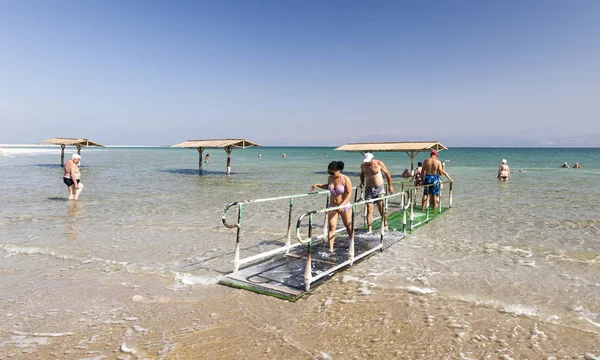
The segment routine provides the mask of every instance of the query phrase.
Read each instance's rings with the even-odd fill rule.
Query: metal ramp
[[[220,280],[219,283],[260,293],[291,301],[295,301],[308,293],[305,288],[305,274],[307,258],[307,245],[294,248],[286,255],[274,256],[266,261],[252,265],[230,274]],[[336,244],[333,255],[328,253],[328,244],[324,241],[318,241],[312,244],[311,255],[311,268],[315,276],[326,274],[312,284],[311,289],[319,285],[334,273],[333,269],[341,268],[350,265],[345,264],[348,260],[348,236],[336,238]],[[356,253],[354,262],[360,261],[379,250],[380,239],[377,233],[368,234],[363,230],[355,230],[354,248]],[[398,240],[404,237],[403,233],[398,233]]]
[[[405,237],[409,233],[421,227],[451,207],[452,203],[452,183],[449,185],[449,206],[435,211],[416,209],[414,205],[418,190],[422,190],[423,186],[413,188],[377,199],[365,201],[355,201],[352,205],[353,210],[358,206],[380,200],[384,200],[384,209],[388,209],[388,205],[396,199],[395,210],[388,217],[387,210],[383,212],[390,231],[381,229],[381,218],[373,217],[373,233],[367,235],[366,224],[361,227],[354,226],[354,233],[352,237],[344,236],[337,236],[333,254],[329,254],[326,239],[327,227],[320,235],[312,236],[313,228],[313,215],[337,210],[343,207],[327,208],[304,213],[297,220],[296,233],[297,243],[291,244],[291,222],[293,198],[311,194],[296,195],[271,199],[291,199],[286,244],[281,247],[240,260],[240,236],[242,205],[252,202],[262,202],[270,199],[255,200],[229,204],[225,209],[223,215],[223,222],[226,227],[237,228],[236,249],[234,263],[234,271],[221,279],[218,283],[291,301],[295,301],[310,293],[311,289],[321,284],[339,270],[384,249],[384,238],[387,247]],[[228,224],[225,219],[227,210],[235,204],[239,207],[238,224]],[[308,226],[302,224],[304,218],[308,219]],[[343,232],[346,228],[338,228],[336,232]],[[307,237],[303,239],[303,232],[308,232]],[[353,213],[353,224],[357,224],[354,218],[355,210]],[[357,190],[355,198],[360,198]]]

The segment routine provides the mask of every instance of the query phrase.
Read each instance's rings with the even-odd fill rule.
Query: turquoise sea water
[[[124,272],[139,278],[149,295],[165,287],[174,292],[195,289],[194,296],[210,296],[216,292],[226,297],[239,293],[216,284],[218,278],[232,269],[235,230],[225,228],[221,222],[222,209],[230,202],[308,192],[310,184],[326,181],[327,164],[332,160],[345,161],[345,172],[357,186],[362,155],[315,147],[264,147],[233,150],[230,176],[226,174],[226,153],[221,149],[208,149],[212,162],[204,165],[205,175],[198,176],[198,152],[188,149],[111,147],[82,149],[81,178],[85,186],[79,202],[68,202],[60,162],[60,149],[44,147],[3,148],[0,163],[0,309],[9,314],[33,314],[72,307],[65,299],[42,295],[34,307],[25,301],[31,293],[47,295],[56,286],[81,297],[80,308],[96,300],[96,319],[100,327],[112,305],[119,302],[118,291],[107,285],[101,301],[96,291]],[[597,300],[600,286],[600,149],[506,148],[454,148],[440,153],[440,160],[448,160],[446,169],[455,181],[452,210],[362,265],[387,274],[377,279],[378,287],[393,289],[414,286],[431,289],[448,298],[501,308],[512,314],[554,319],[561,324],[600,333],[600,305]],[[243,238],[247,240],[247,254],[264,248],[259,241],[281,241],[287,224],[287,202],[250,205],[244,210]],[[78,331],[77,316],[66,315],[52,318],[10,316],[2,326],[5,330],[30,331],[41,327],[45,332]],[[411,164],[405,153],[374,153],[376,158],[384,161],[397,182],[400,173]],[[512,172],[512,181],[500,184],[495,178],[501,159],[507,159]],[[298,201],[297,213],[323,207],[325,198]],[[582,169],[561,169],[564,162],[581,164]],[[164,277],[166,283],[153,284],[152,276]],[[415,160],[425,159],[426,153]]]

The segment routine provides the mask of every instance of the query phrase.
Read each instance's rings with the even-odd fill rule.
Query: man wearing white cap
[[[386,195],[382,173],[386,176],[390,194],[394,193],[391,176],[383,161],[373,159],[373,153],[365,153],[363,163],[361,164],[360,187],[364,187],[366,182],[365,195],[365,200],[374,199]],[[368,233],[372,232],[373,202],[367,204],[367,215]],[[383,205],[382,201],[377,201],[379,212],[383,218]],[[386,222],[383,227],[387,226]]]
[[[83,188],[83,184],[80,183],[81,174],[79,168],[78,164],[80,163],[81,156],[78,154],[73,154],[71,158],[64,166],[64,172],[63,179],[64,183],[68,186],[69,193],[68,200],[78,200],[81,192]]]

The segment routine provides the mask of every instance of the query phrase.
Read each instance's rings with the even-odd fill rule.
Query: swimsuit
[[[500,178],[505,179],[505,180],[508,179],[509,173],[509,171],[508,166],[504,165],[501,165],[500,170]]]
[[[345,204],[343,208],[339,209],[338,210],[338,211],[342,211],[342,213],[344,213],[351,210],[352,208],[352,206],[348,203],[346,204]],[[336,205],[332,203],[329,203],[327,206],[327,208],[337,207],[343,205]]]
[[[73,180],[70,178],[64,177],[63,180],[65,184],[69,187],[74,184]],[[77,179],[77,183],[79,184],[80,183],[80,179]]]
[[[366,192],[365,199],[365,200],[369,200],[373,199],[378,198],[386,194],[384,185],[383,184],[375,187],[366,187],[365,194]]]
[[[334,188],[333,183],[328,185],[328,189],[331,193],[332,195],[337,196],[341,195],[345,193],[346,189],[344,184],[341,184],[335,187]],[[340,210],[344,212],[351,210],[351,206],[349,203],[343,206],[345,207],[341,209],[337,209]],[[328,208],[340,206],[342,205],[336,205],[332,203],[329,203],[327,207]]]
[[[414,176],[415,180],[415,185],[417,186],[422,185],[422,180],[421,171],[418,171],[418,169]]]
[[[440,195],[440,179],[439,175],[435,174],[426,174],[424,177],[423,181],[423,185],[429,185],[433,184],[433,186],[429,186],[424,188],[424,195],[432,194],[437,196]]]
[[[332,195],[337,196],[341,195],[345,193],[345,186],[342,184],[335,187],[334,188],[333,184],[329,184],[328,189],[332,194]]]

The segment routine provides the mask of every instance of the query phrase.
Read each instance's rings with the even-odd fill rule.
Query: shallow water
[[[275,353],[324,358],[339,353],[340,338],[352,339],[353,329],[327,331],[319,343],[298,329],[305,327],[321,328],[315,317],[323,316],[326,328],[340,319],[330,309],[338,307],[350,318],[364,318],[365,325],[382,317],[396,325],[422,332],[423,340],[435,335],[436,321],[452,312],[475,312],[487,326],[511,333],[513,327],[540,323],[596,336],[600,331],[600,219],[600,149],[494,149],[459,148],[439,153],[442,160],[449,159],[446,170],[455,180],[452,209],[380,254],[365,260],[316,289],[311,298],[293,304],[217,285],[219,277],[231,271],[236,230],[225,228],[220,220],[224,206],[235,201],[305,193],[312,183],[326,181],[326,166],[332,159],[346,162],[345,172],[357,186],[361,155],[335,152],[330,148],[263,148],[235,149],[232,154],[232,175],[225,175],[226,152],[214,148],[209,151],[212,162],[203,166],[208,173],[198,177],[198,154],[195,150],[160,148],[107,148],[82,150],[82,183],[86,184],[79,202],[69,201],[59,165],[60,151],[54,148],[4,148],[0,161],[0,313],[0,357],[51,354],[75,358],[127,355],[127,349],[118,349],[124,343],[137,348],[137,356],[177,356],[182,350],[186,357],[197,358],[193,334],[204,333],[215,337],[202,350],[219,358],[234,358],[237,350],[218,332],[234,333],[250,323],[264,331],[265,341],[239,333],[238,342],[266,344]],[[244,206],[242,238],[245,255],[264,250],[286,237],[288,200]],[[411,163],[405,154],[383,153],[374,155],[385,162],[395,179]],[[326,199],[319,195],[296,200],[293,223],[301,212],[323,207]],[[412,300],[425,315],[418,324],[409,321],[411,314],[380,309],[398,303],[410,310]],[[494,179],[501,159],[507,158],[514,180],[500,184]],[[572,343],[565,339],[560,345],[572,348],[572,356],[597,351],[585,341]],[[380,357],[402,351],[409,358],[420,356],[419,350],[377,350]],[[392,341],[396,335],[389,322],[379,330],[388,331],[376,343]],[[359,345],[354,351],[338,354],[337,358],[368,357]],[[553,347],[533,347],[535,356],[557,355]],[[564,161],[582,164],[582,169],[559,169]],[[280,336],[302,338],[296,342],[280,342]],[[268,350],[257,344],[253,359]],[[415,349],[427,344],[416,337]],[[523,352],[513,343],[512,356]],[[460,357],[459,347],[448,358]],[[280,315],[263,319],[263,312]],[[237,213],[233,210],[228,219],[233,223]],[[293,321],[283,314],[295,313]],[[240,316],[246,320],[246,325],[239,325]],[[450,335],[454,345],[457,335]]]

